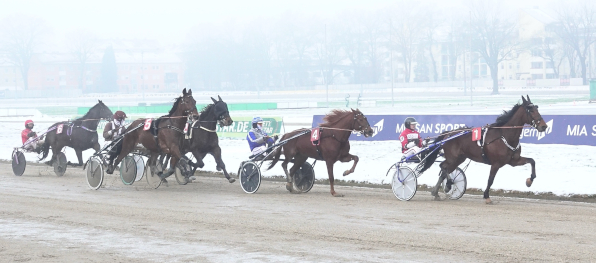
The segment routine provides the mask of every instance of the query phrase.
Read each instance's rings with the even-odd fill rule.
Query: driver
[[[125,118],[127,118],[126,114],[122,111],[116,111],[113,116],[113,120],[105,125],[104,129],[103,136],[106,142],[115,140],[120,136],[124,134],[126,130],[125,123]],[[110,167],[113,163],[113,160],[118,156],[121,151],[122,147],[122,141],[116,143],[108,153],[109,157],[108,158]]]
[[[254,117],[252,121],[252,129],[248,133],[246,137],[250,148],[253,155],[260,153],[266,150],[270,146],[274,144],[278,137],[277,135],[272,137],[269,136],[262,130],[263,120],[261,117]]]
[[[21,132],[22,142],[25,150],[31,151],[39,153],[40,152],[42,147],[40,146],[44,144],[43,135],[42,136],[38,138],[36,133],[31,130],[34,128],[34,122],[31,120],[26,120],[25,125],[25,129]]]
[[[402,146],[402,152],[404,156],[408,156],[413,154],[417,154],[421,149],[423,145],[421,137],[419,133],[416,129],[416,122],[415,118],[411,117],[407,117],[404,122],[404,131],[401,133],[399,138],[401,142]],[[416,157],[412,157],[417,159]]]

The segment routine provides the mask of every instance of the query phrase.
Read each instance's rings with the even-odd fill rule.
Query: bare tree
[[[550,37],[545,37],[547,38],[542,39],[533,45],[536,49],[540,51],[538,55],[544,59],[552,66],[555,77],[558,78],[560,77],[560,68],[562,64],[566,58],[565,48],[565,44],[560,41],[556,41],[555,39]]]
[[[556,9],[559,21],[555,27],[555,33],[568,45],[573,48],[574,52],[577,57],[581,72],[581,76],[583,80],[583,84],[587,85],[587,65],[586,61],[589,56],[590,46],[596,43],[596,5],[591,1],[585,1],[581,0],[575,2],[575,4],[567,2]],[[572,64],[570,64],[570,68],[574,68]]]
[[[87,30],[81,29],[77,29],[67,34],[67,44],[68,48],[78,63],[79,65],[80,72],[78,80],[78,85],[79,89],[84,90],[86,89],[85,81],[86,69],[86,65],[89,59],[94,52],[97,46],[97,38],[95,34]]]
[[[493,90],[492,94],[498,94],[498,64],[512,55],[517,54],[520,47],[520,43],[517,35],[518,33],[517,27],[511,18],[508,17],[508,12],[504,12],[496,1],[476,1],[472,3],[471,12],[472,50],[479,53],[481,57],[485,60],[490,70],[493,83]]]
[[[0,24],[0,47],[6,55],[9,62],[16,66],[19,70],[23,79],[24,89],[28,90],[28,77],[31,60],[34,54],[42,44],[44,39],[48,32],[48,29],[43,21],[38,18],[21,15],[15,15],[4,18]]]
[[[422,19],[422,7],[418,4],[412,1],[401,1],[397,8],[393,9],[389,15],[390,19],[388,19],[393,36],[390,48],[398,51],[402,57],[404,66],[405,82],[410,82],[410,78],[412,70],[412,64],[415,58],[417,46],[423,36],[423,29],[424,25]]]

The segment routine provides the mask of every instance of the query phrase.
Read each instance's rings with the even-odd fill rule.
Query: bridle
[[[190,116],[192,113],[192,111],[196,111],[196,104],[195,106],[191,108],[184,111],[184,114]],[[186,104],[187,102],[185,101],[185,97],[184,95],[181,99],[180,104]],[[192,96],[189,95],[188,97],[192,99]]]
[[[530,108],[537,108],[539,107],[531,103],[529,103],[526,107],[526,111],[528,115],[528,117],[531,121],[531,125],[532,127],[537,129],[538,123],[540,123],[543,119],[541,116],[540,118],[535,120],[532,116],[530,112]]]
[[[358,128],[356,129],[355,127],[357,123],[359,115],[360,116],[364,116],[362,117],[366,119],[366,117],[361,113],[354,113],[352,129],[356,131],[362,135],[364,135],[364,130],[362,125],[358,122]],[[368,128],[370,128],[370,125],[368,125]]]

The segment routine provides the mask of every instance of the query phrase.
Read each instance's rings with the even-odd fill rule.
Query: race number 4
[[[152,121],[152,119],[146,119],[145,122],[143,130],[147,131],[148,130],[150,129]]]
[[[56,134],[61,134],[63,130],[63,124],[61,124],[57,126]]]
[[[320,132],[319,128],[315,128],[311,130],[311,143],[314,145],[319,145],[320,133]]]
[[[482,129],[481,127],[477,127],[472,130],[472,141],[479,141],[481,139],[482,133]]]

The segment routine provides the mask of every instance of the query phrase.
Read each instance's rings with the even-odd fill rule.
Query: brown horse
[[[182,155],[180,147],[182,144],[184,136],[183,130],[187,122],[191,122],[191,116],[197,116],[196,102],[192,96],[192,92],[189,88],[188,94],[185,87],[182,96],[177,98],[168,114],[152,121],[151,128],[146,131],[143,127],[147,119],[139,119],[134,121],[129,127],[122,140],[122,148],[114,164],[109,166],[107,173],[111,174],[118,163],[133,150],[137,143],[140,143],[152,153],[148,161],[151,169],[155,170],[155,164],[157,159],[160,154],[170,154],[172,157],[170,161],[170,167],[168,171],[158,175],[163,179],[174,173],[174,168],[181,158],[187,158]]]
[[[527,100],[522,95],[522,104],[517,104],[509,111],[505,111],[502,115],[497,118],[496,122],[490,125],[482,131],[482,141],[479,143],[472,141],[472,133],[468,133],[457,138],[445,142],[442,146],[437,146],[443,148],[446,160],[440,163],[441,171],[439,179],[432,193],[436,200],[440,200],[438,193],[438,189],[448,173],[449,174],[468,158],[474,161],[491,165],[489,177],[487,186],[484,192],[484,199],[487,204],[493,204],[489,197],[489,190],[499,169],[505,165],[518,166],[530,163],[532,167],[531,177],[526,180],[526,184],[529,188],[536,177],[535,166],[535,162],[532,158],[522,157],[521,154],[520,135],[525,124],[530,124],[540,132],[545,131],[548,127],[538,111],[538,106],[533,104],[528,95]],[[424,171],[432,165],[437,157],[439,151],[437,150],[430,154],[422,171]],[[436,139],[436,143],[455,133],[451,132],[448,134],[443,134]],[[450,189],[452,182],[448,180],[446,190]]]
[[[358,157],[349,153],[350,147],[349,138],[353,130],[363,133],[365,137],[373,136],[373,131],[369,124],[367,119],[359,109],[352,111],[334,110],[323,118],[326,123],[320,124],[319,146],[314,146],[310,139],[311,132],[306,133],[302,136],[290,140],[282,146],[285,158],[282,164],[287,180],[286,189],[293,193],[300,192],[292,187],[295,173],[309,157],[325,161],[327,168],[330,185],[330,193],[336,197],[342,197],[343,195],[336,193],[334,189],[334,182],[333,165],[338,161],[345,162],[354,161],[352,168],[343,173],[344,176],[353,173],[359,160]],[[282,147],[278,147],[273,154],[274,158],[268,169],[272,168],[280,158]],[[280,140],[282,141],[309,129],[299,129],[283,135]],[[287,166],[291,160],[294,164],[288,173]]]

